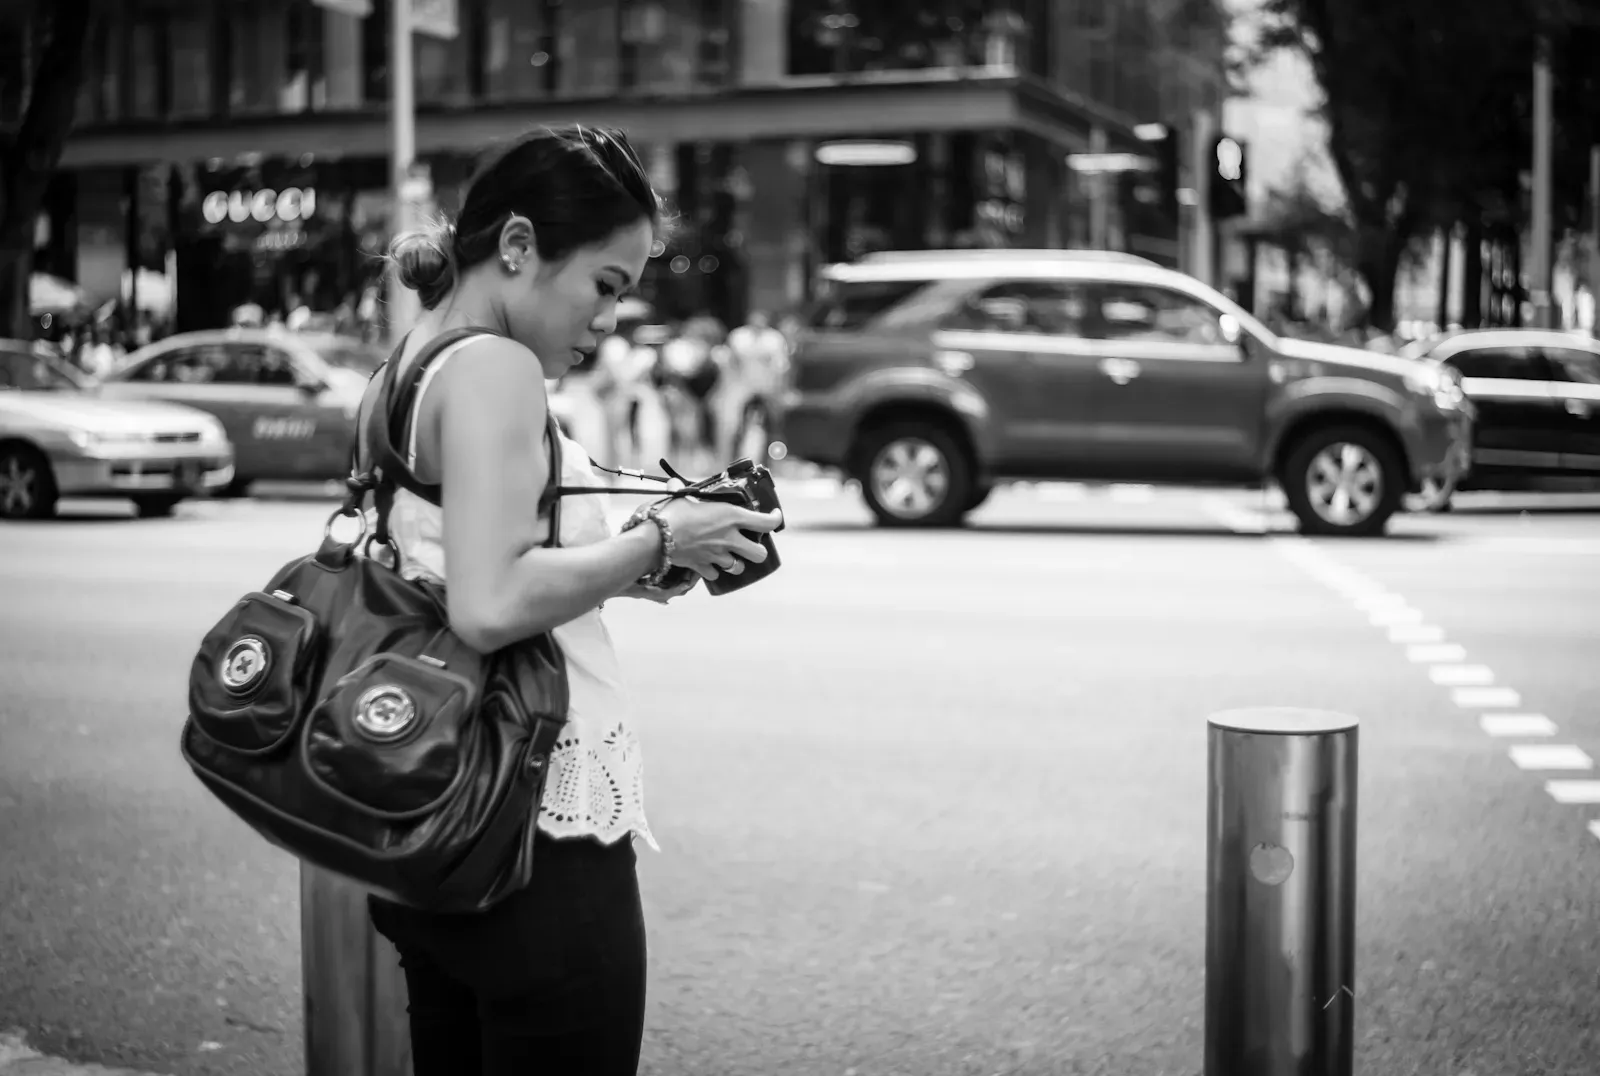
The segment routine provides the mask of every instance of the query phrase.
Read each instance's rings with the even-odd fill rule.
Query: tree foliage
[[[86,46],[97,11],[94,0],[37,0],[28,21],[30,66],[24,115],[13,131],[0,130],[0,335],[31,336],[27,294],[35,223],[73,121],[79,87],[84,71]],[[3,77],[18,77],[13,70]]]
[[[1582,54],[1585,35],[1600,6],[1598,0],[1264,0],[1261,49],[1290,48],[1305,56],[1323,93],[1329,153],[1342,184],[1355,230],[1355,262],[1372,296],[1371,320],[1382,328],[1392,328],[1394,280],[1406,252],[1417,239],[1455,222],[1504,226],[1524,217],[1521,175],[1530,166],[1532,139],[1532,67],[1541,36],[1548,40],[1556,79],[1556,200],[1565,221],[1581,206],[1587,148],[1595,133],[1595,76]]]

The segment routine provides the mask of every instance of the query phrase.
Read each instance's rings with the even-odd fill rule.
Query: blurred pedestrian
[[[726,463],[745,455],[763,462],[766,437],[788,369],[789,345],[783,334],[772,326],[766,312],[757,310],[729,334],[727,346],[728,360],[717,402],[718,458]]]
[[[564,656],[571,702],[536,819],[536,864],[531,885],[480,915],[435,914],[371,898],[372,923],[398,948],[407,983],[414,1076],[511,1076],[537,1072],[632,1076],[637,1070],[645,1009],[646,943],[633,840],[654,844],[645,816],[640,752],[620,663],[600,615],[601,604],[621,596],[668,600],[688,587],[661,588],[668,569],[680,565],[708,579],[766,557],[740,530],[771,531],[779,520],[724,504],[681,499],[658,505],[623,534],[613,536],[600,495],[574,495],[561,501],[559,545],[546,544],[553,517],[544,495],[551,485],[594,486],[600,482],[580,445],[547,429],[545,381],[562,377],[615,326],[616,297],[640,278],[654,239],[659,203],[639,160],[620,132],[580,128],[538,130],[507,147],[469,184],[459,222],[399,237],[391,250],[401,284],[417,291],[424,310],[395,361],[405,370],[439,335],[458,329],[479,330],[439,350],[420,379],[407,454],[418,478],[445,488],[442,507],[400,489],[389,520],[404,576],[447,586],[450,626],[471,648],[490,654],[550,631]],[[559,444],[560,473],[549,473]]]

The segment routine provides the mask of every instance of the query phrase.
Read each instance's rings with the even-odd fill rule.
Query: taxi
[[[235,476],[226,493],[242,496],[256,480],[321,481],[346,477],[360,403],[371,375],[388,355],[383,349],[350,337],[269,329],[237,328],[177,334],[135,352],[99,388],[107,398],[154,400],[182,404],[208,412],[221,421],[234,448]]]
[[[92,381],[38,343],[0,339],[0,519],[38,519],[53,516],[59,497],[125,498],[133,502],[140,517],[167,517],[185,498],[204,495],[225,486],[233,478],[232,451],[221,424],[211,416],[192,409],[151,402],[104,400],[94,394]]]

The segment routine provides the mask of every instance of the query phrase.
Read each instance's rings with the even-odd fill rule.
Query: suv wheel
[[[57,491],[49,462],[36,450],[22,443],[0,447],[0,519],[44,519],[53,516],[57,499]]]
[[[1389,519],[1401,505],[1405,487],[1404,467],[1398,452],[1387,438],[1364,427],[1331,427],[1310,433],[1294,446],[1286,460],[1281,482],[1291,509],[1298,518],[1302,533],[1341,536],[1373,536],[1382,534]]]
[[[974,484],[971,464],[955,438],[937,425],[912,422],[892,424],[869,431],[862,446],[860,472],[856,475],[868,505],[882,526],[947,526],[957,523],[973,504]]]

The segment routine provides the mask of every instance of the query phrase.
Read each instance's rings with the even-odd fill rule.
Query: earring
[[[519,271],[520,267],[520,263],[513,260],[510,255],[502,255],[502,261],[507,271],[511,273],[515,273]]]

